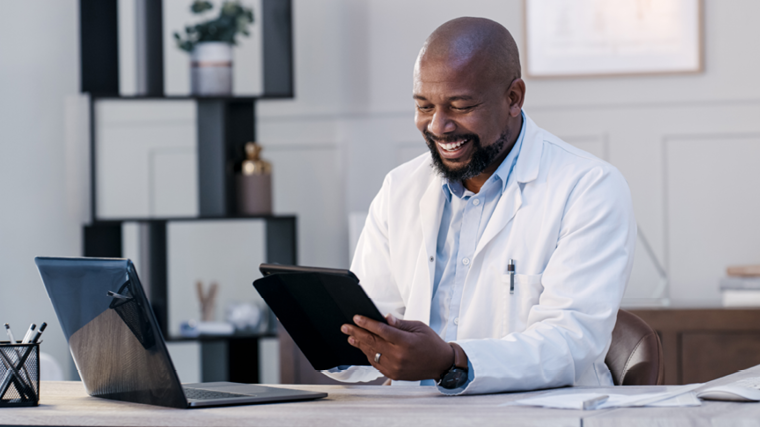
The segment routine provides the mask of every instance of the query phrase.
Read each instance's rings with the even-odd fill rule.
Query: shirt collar
[[[526,126],[526,118],[524,112],[520,111],[522,120],[521,130],[515,143],[509,154],[499,166],[492,176],[488,180],[484,186],[489,185],[491,181],[499,180],[502,194],[506,187],[510,176],[513,170],[520,152],[525,134]],[[451,201],[452,194],[461,198],[468,192],[461,182],[452,182],[443,179],[442,189],[448,202]]]

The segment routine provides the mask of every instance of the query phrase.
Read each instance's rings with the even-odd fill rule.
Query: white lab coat
[[[617,313],[632,266],[636,235],[636,228],[629,189],[621,173],[611,165],[564,142],[538,126],[526,115],[526,132],[519,157],[510,180],[472,256],[464,286],[456,340],[466,353],[476,376],[463,393],[483,393],[537,389],[570,385],[612,385],[611,374],[604,363]],[[442,190],[442,178],[433,170],[428,152],[390,171],[371,206],[351,267],[381,312],[429,324],[438,232],[445,199]],[[325,374],[342,381],[369,381],[382,375],[374,367],[352,367],[345,371]],[[515,291],[510,295],[507,261],[516,260]]]

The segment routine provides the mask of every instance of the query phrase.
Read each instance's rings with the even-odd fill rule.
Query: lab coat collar
[[[482,250],[493,238],[499,234],[514,217],[521,206],[523,201],[522,192],[524,184],[535,180],[538,176],[543,145],[543,137],[541,129],[525,114],[525,134],[514,171],[515,179],[509,183],[498,202],[494,212],[479,241],[473,257],[477,257]]]
[[[527,183],[535,180],[538,176],[543,145],[543,132],[523,110],[525,121],[525,134],[519,156],[513,172],[515,175],[515,181],[519,183]]]

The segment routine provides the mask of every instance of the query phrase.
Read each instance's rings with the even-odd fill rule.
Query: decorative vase
[[[237,196],[238,212],[241,214],[254,215],[267,215],[272,213],[271,164],[261,159],[260,158],[261,146],[253,142],[249,142],[245,146],[246,155],[247,159],[243,162],[240,173],[237,177]]]
[[[194,95],[205,96],[228,96],[232,94],[232,45],[224,42],[201,42],[194,47],[191,56],[191,92]]]

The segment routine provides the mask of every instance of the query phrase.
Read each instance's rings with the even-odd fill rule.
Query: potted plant
[[[221,4],[219,16],[193,25],[186,26],[183,38],[178,31],[173,34],[178,47],[191,54],[191,93],[195,95],[208,96],[230,95],[232,91],[232,46],[236,44],[236,37],[239,33],[249,37],[248,27],[254,20],[252,9],[242,6],[238,0],[226,0]],[[194,0],[191,6],[191,11],[195,14],[202,14],[213,9],[213,3],[203,0]]]

